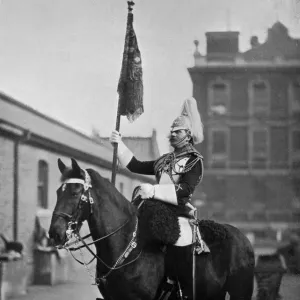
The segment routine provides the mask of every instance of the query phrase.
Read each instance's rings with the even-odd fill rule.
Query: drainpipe
[[[18,221],[19,199],[18,195],[19,183],[19,154],[20,144],[29,141],[31,137],[31,132],[28,130],[14,124],[5,120],[0,119],[0,130],[2,130],[9,133],[13,136],[14,142],[13,157],[14,155],[13,170],[13,208],[12,206],[13,214],[13,240],[16,241],[18,240]]]
[[[18,137],[15,141],[14,146],[14,169],[13,167],[14,172],[13,177],[14,177],[13,184],[13,230],[13,238],[16,242],[17,241],[18,237],[18,209],[19,201],[18,196],[19,176],[19,150],[20,140]]]
[[[13,237],[14,241],[18,241],[18,234],[19,224],[18,220],[19,202],[19,196],[18,192],[19,188],[19,157],[20,144],[27,142],[30,138],[30,131],[24,130],[22,135],[17,137],[15,140],[14,145],[14,162],[13,171],[14,169],[13,178],[14,178],[13,182]]]

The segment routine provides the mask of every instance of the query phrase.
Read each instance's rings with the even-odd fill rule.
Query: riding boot
[[[166,268],[167,274],[170,278],[174,279],[178,279],[183,292],[183,296],[189,296],[188,300],[192,294],[193,281],[192,274],[192,251],[193,247],[192,245],[184,246],[177,246],[169,245],[167,250],[166,259]]]
[[[162,285],[160,291],[161,289],[161,291],[158,297],[154,299],[161,300],[168,300],[173,291],[175,287],[175,281],[169,278],[167,278],[165,282]]]

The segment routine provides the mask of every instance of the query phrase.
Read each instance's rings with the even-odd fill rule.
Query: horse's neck
[[[118,194],[113,193],[102,190],[101,193],[101,199],[94,199],[95,201],[92,214],[88,222],[92,236],[95,241],[104,237],[108,236],[95,244],[98,253],[101,257],[105,261],[110,265],[115,262],[117,257],[121,255],[122,251],[126,248],[131,238],[135,228],[136,220],[136,214],[134,209],[126,199]]]

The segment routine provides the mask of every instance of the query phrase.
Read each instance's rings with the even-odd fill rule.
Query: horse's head
[[[53,239],[56,246],[62,246],[66,243],[73,232],[79,231],[83,221],[88,219],[90,213],[93,200],[90,194],[91,182],[90,177],[86,170],[81,169],[75,159],[71,159],[72,163],[71,168],[67,168],[63,162],[58,158],[58,167],[62,175],[62,184],[57,191],[57,202],[52,217],[49,233],[50,238]]]

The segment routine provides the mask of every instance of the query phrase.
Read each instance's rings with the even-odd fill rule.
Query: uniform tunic
[[[178,153],[172,152],[164,155],[155,161],[139,161],[134,155],[126,167],[132,172],[145,175],[155,175],[158,184],[162,185],[165,184],[173,184],[175,189],[177,199],[176,199],[178,206],[182,207],[190,200],[196,187],[201,181],[203,174],[203,158],[201,155],[192,145],[188,144]]]

